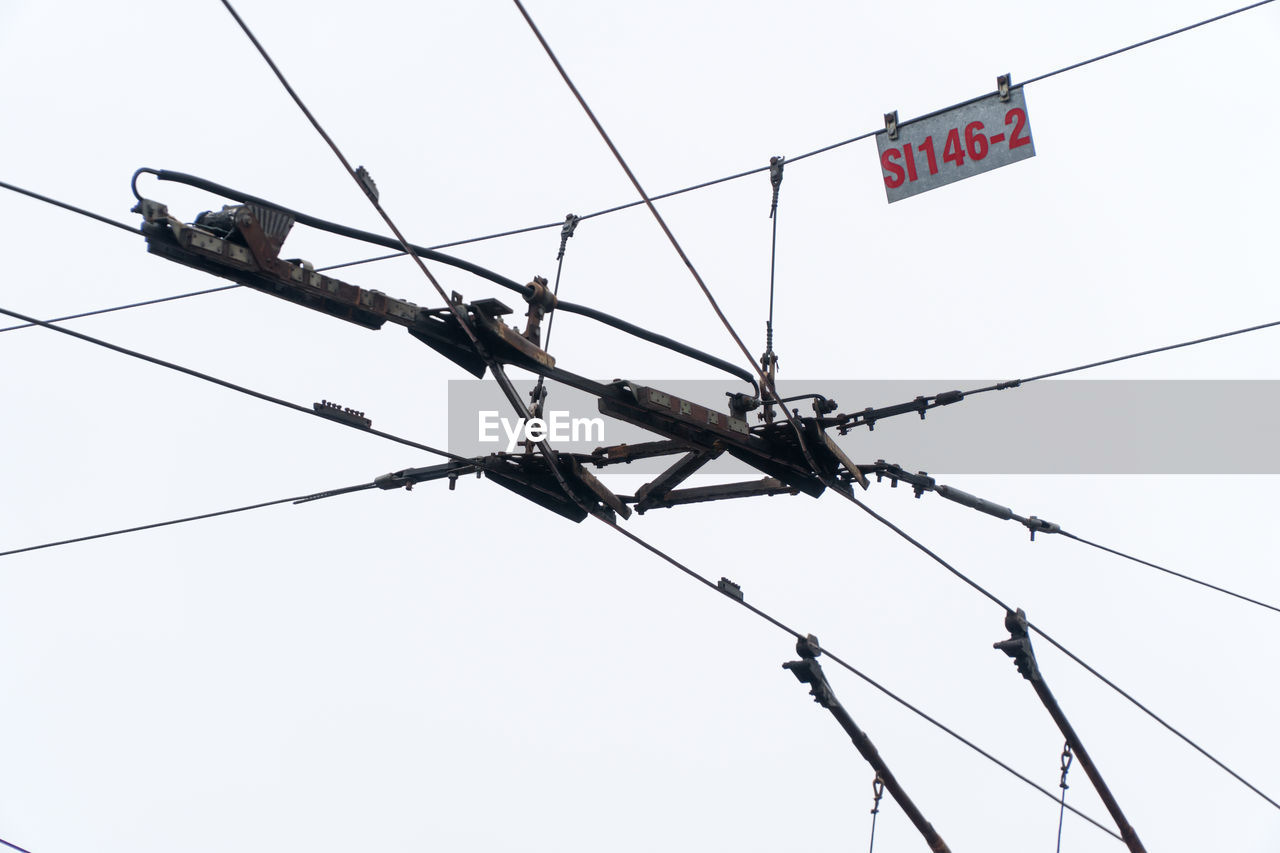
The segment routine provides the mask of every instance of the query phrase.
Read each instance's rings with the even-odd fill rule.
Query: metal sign
[[[886,116],[886,132],[877,134],[880,161],[888,202],[892,203],[1035,155],[1022,86],[1008,88],[1006,83],[1000,92],[939,113],[898,125],[895,112]]]

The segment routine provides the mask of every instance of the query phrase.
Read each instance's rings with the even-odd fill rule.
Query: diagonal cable
[[[1060,643],[1035,624],[1028,622],[1028,627],[1053,646],[1158,723],[1274,807],[1280,810],[1280,804],[1187,736]],[[1014,612],[1011,608],[992,593],[960,571],[940,556],[864,503],[851,493],[839,492],[858,507],[935,561],[953,575],[1007,612]]]
[[[1060,535],[1081,543],[1182,579],[1270,610],[1280,613],[1280,607],[1258,600],[1194,577],[1176,571],[1108,547],[1065,531],[1059,531]]]
[[[1057,803],[1058,797],[947,726],[909,702],[829,650],[823,647],[823,652],[830,660],[857,677],[884,695],[929,723]],[[757,607],[736,596],[727,594],[714,582],[635,534],[608,519],[597,516],[604,523],[638,545],[702,584],[768,622],[775,627],[797,639],[804,635]],[[1071,805],[1066,808],[1115,838],[1121,839],[1117,833]]]
[[[140,307],[167,302],[239,288],[241,284],[232,284],[148,300],[102,309],[93,310],[49,319],[43,322],[51,324]],[[35,327],[40,324],[28,322],[0,328],[0,333]]]
[[[1030,78],[1018,85],[1026,86],[1168,38],[1267,5],[1276,0],[1262,0],[1254,3],[1112,50]],[[768,171],[769,166],[746,170],[722,177],[705,181],[650,197],[654,201],[668,198]],[[446,243],[431,248],[441,249],[557,227],[560,222],[549,222]],[[885,132],[883,128],[876,128],[853,137],[829,144],[788,159],[790,163],[807,159]],[[644,204],[644,200],[636,200],[583,215],[583,220],[614,213]],[[332,269],[400,257],[404,253],[396,253],[336,265],[327,269]],[[945,112],[968,103],[974,99],[967,99],[927,114]],[[917,116],[909,121],[914,121],[926,116]]]
[[[0,558],[22,553],[142,531],[234,514],[290,503],[301,503],[341,494],[345,494],[378,487],[374,482],[318,493],[284,498],[223,510],[99,533],[3,551],[0,551]]]
[[[365,428],[326,417],[309,408],[174,363],[111,343],[102,339],[57,326],[49,322],[31,317],[0,307],[0,313],[50,330],[65,335],[144,361],[201,379],[234,391],[331,422],[451,459],[460,460],[465,458],[452,453],[372,428]]]

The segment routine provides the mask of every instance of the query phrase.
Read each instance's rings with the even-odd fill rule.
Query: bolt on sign
[[[1006,79],[1001,79],[1001,91],[956,107],[898,125],[896,113],[886,115],[886,130],[876,135],[888,203],[894,202],[1034,156],[1034,146],[1022,87],[1009,87]]]

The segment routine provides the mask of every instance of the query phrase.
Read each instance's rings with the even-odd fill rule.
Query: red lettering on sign
[[[949,132],[943,150],[943,161],[953,163],[958,168],[963,166],[965,158],[964,150],[961,144],[958,129],[953,128]]]
[[[932,136],[928,136],[920,146],[920,150],[924,152],[927,157],[930,175],[937,175],[938,169]]]
[[[1025,111],[1016,107],[1009,110],[1006,115],[1004,124],[1008,125],[1016,121],[1013,132],[1010,138],[1010,150],[1014,149],[1023,145],[1030,144],[1031,140],[1028,136],[1020,136],[1025,129],[1027,119]]]
[[[976,161],[984,159],[989,150],[989,144],[985,135],[981,132],[985,126],[981,121],[974,121],[967,125],[965,131],[966,146],[970,157]]]
[[[909,181],[917,181],[918,175],[915,159],[915,154],[911,142],[904,145],[904,158]]]
[[[883,177],[887,188],[894,189],[901,187],[905,180],[905,174],[901,166],[891,161],[896,158],[901,158],[901,152],[895,148],[885,150],[881,157],[882,168],[889,173]]]

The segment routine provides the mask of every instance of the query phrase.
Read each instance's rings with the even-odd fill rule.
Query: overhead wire
[[[162,303],[239,288],[243,286],[237,283],[223,286],[121,305],[109,308],[93,310],[49,319],[43,321],[51,324],[156,304]],[[36,327],[40,324],[34,323],[23,323],[0,328],[0,333]]]
[[[821,652],[834,663],[857,677],[884,695],[1025,783],[1057,803],[1059,798],[1035,782],[886,687],[850,663],[824,647]],[[716,583],[640,537],[611,520],[595,516],[608,526],[701,584],[756,615],[780,630],[797,639],[805,637],[800,632],[761,609],[739,597],[725,594]],[[1066,808],[1120,841],[1120,835],[1069,804]]]
[[[0,838],[0,843],[13,850],[18,851],[18,853],[32,853],[24,848],[2,838]]]
[[[1280,804],[1247,780],[1238,773],[1126,691],[1067,648],[1041,628],[1028,620],[1028,627],[1043,639],[1151,718],[1275,808],[1280,809]],[[964,583],[1007,612],[1014,612],[1012,608],[994,594],[959,570],[935,552],[851,494],[839,493],[869,515],[928,556]]]
[[[142,232],[139,228],[90,211],[6,182],[0,181],[1,187],[92,219],[134,234],[141,234]]]
[[[514,4],[543,48],[546,54],[606,145],[691,275],[759,381],[757,390],[761,396],[767,391],[775,402],[780,399],[771,377],[757,365],[746,345],[726,316],[701,275],[692,262],[617,147],[596,116],[520,0],[513,0]],[[811,470],[816,472],[820,470],[807,445],[803,429],[794,415],[782,406],[782,415],[794,431],[796,442]]]
[[[1207,25],[1271,3],[1276,0],[1261,0],[1256,2],[1077,62],[1031,77],[1017,85],[1021,87],[1032,84]],[[746,170],[649,197],[654,202],[768,171],[769,167],[765,166]],[[550,222],[451,242],[432,247],[436,249],[452,247],[557,227],[560,222]],[[885,133],[884,128],[877,128],[857,135],[789,158],[788,163],[803,160]],[[583,215],[579,218],[586,220],[632,208],[644,204],[644,200],[636,200]],[[975,99],[970,98],[900,123],[899,126],[965,105],[986,96]],[[344,263],[331,268],[361,264],[397,257],[404,253],[398,253]]]
[[[966,397],[991,391],[1013,389],[1029,383],[1123,361],[1244,334],[1252,332],[1280,326],[1280,320],[1265,323],[1177,343],[1140,351],[1072,367],[1056,370],[1021,379],[1010,380],[963,392]]]
[[[252,397],[319,418],[329,422],[370,434],[407,446],[426,451],[450,459],[461,460],[465,457],[418,442],[371,428],[366,428],[327,417],[310,408],[171,362],[152,356],[82,333],[0,307],[0,313],[49,330],[81,340],[134,358],[188,375]]]
[[[367,483],[324,492],[284,498],[223,510],[141,525],[2,551],[0,551],[0,558],[23,553],[94,540],[229,515],[290,503],[302,503],[320,498],[377,488],[376,483]]]
[[[1261,601],[1194,577],[1100,544],[1063,530],[1057,534],[1070,539],[1111,554],[1157,570],[1170,575],[1213,590],[1275,612],[1280,612],[1280,607]]]

